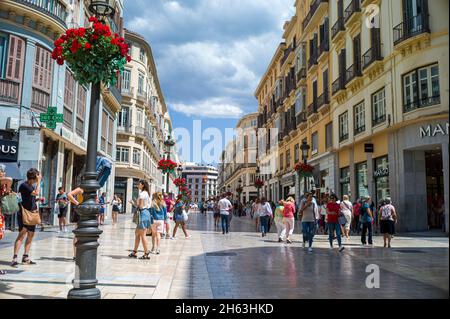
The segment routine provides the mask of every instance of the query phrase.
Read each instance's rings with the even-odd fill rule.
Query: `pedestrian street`
[[[293,244],[278,243],[274,228],[267,237],[262,238],[260,233],[255,232],[254,221],[247,217],[233,217],[229,235],[223,235],[219,229],[215,230],[212,214],[190,213],[188,228],[191,238],[186,239],[180,230],[175,240],[162,240],[160,255],[152,255],[150,260],[131,259],[127,257],[132,248],[135,228],[130,215],[120,216],[118,225],[112,226],[108,220],[99,241],[97,268],[98,287],[104,299],[187,299],[260,298],[264,299],[283,298],[356,298],[360,299],[397,298],[449,298],[448,277],[448,255],[449,249],[448,238],[435,236],[431,233],[399,234],[394,237],[392,249],[382,248],[382,237],[374,236],[374,247],[361,247],[358,237],[354,236],[345,245],[346,249],[341,253],[336,249],[331,250],[324,235],[316,235],[312,253],[301,247],[299,229],[297,223]],[[31,250],[31,256],[37,265],[21,265],[16,269],[9,266],[12,255],[12,243],[18,233],[7,232],[6,237],[0,244],[0,269],[6,270],[8,274],[0,276],[0,299],[24,298],[65,298],[72,285],[75,264],[72,260],[72,233],[58,234],[55,229],[47,229],[43,232],[37,232]],[[367,265],[378,265],[380,272],[379,280],[380,288],[366,288]]]

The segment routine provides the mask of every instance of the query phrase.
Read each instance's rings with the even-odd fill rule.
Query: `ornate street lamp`
[[[98,146],[98,129],[101,86],[101,82],[92,84],[91,93],[89,125],[86,160],[86,170],[80,186],[84,191],[83,195],[84,201],[78,208],[77,212],[80,216],[77,227],[73,232],[77,241],[76,244],[76,260],[75,277],[73,283],[74,287],[68,292],[68,299],[100,299],[101,295],[100,291],[96,286],[98,282],[96,275],[98,239],[102,232],[99,228],[97,217],[99,213],[99,205],[96,201],[97,191],[100,187],[97,179],[96,162]],[[108,1],[92,1],[88,9],[97,17],[105,17],[115,14],[114,0]]]
[[[300,148],[302,152],[302,157],[304,164],[307,164],[307,160],[310,148],[306,141],[303,141],[301,146],[300,147]],[[305,175],[304,180],[304,192],[306,195],[307,189],[307,178]],[[299,175],[299,186],[300,184],[300,173]]]
[[[171,140],[170,134],[165,142],[164,140],[164,144],[166,149],[167,159],[170,160],[170,155],[171,149],[175,144],[175,142],[172,138]],[[166,194],[170,193],[169,192],[169,172],[167,172],[166,175]]]

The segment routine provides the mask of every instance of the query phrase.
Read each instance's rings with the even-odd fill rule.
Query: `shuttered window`
[[[8,60],[8,62],[6,74],[6,78],[14,81],[21,82],[23,75],[24,60],[25,50],[25,41],[20,38],[11,35],[10,38]]]
[[[67,69],[66,68],[65,76],[65,80],[64,101],[64,124],[67,128],[72,129],[73,121],[73,116],[75,100],[75,81],[73,76],[71,72]]]
[[[33,83],[33,87],[41,90],[45,92],[50,94],[51,92],[52,81],[53,61],[51,57],[51,52],[39,46],[36,46],[36,51],[34,68]]]
[[[84,135],[84,123],[86,108],[86,90],[83,86],[78,84],[77,96],[76,127],[76,132],[79,136],[83,137]]]

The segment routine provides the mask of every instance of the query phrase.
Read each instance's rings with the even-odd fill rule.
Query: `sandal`
[[[130,258],[137,258],[137,251],[134,251],[127,256]]]
[[[4,270],[0,270],[0,275],[5,275],[8,273]]]
[[[151,253],[149,252],[147,253],[146,253],[141,257],[138,259],[143,260],[150,260],[149,254]]]
[[[12,261],[10,266],[14,268],[18,268],[19,262],[18,264],[17,260],[14,260]]]
[[[32,259],[29,259],[28,255],[23,255],[22,262],[22,264],[31,265],[36,265],[36,263],[31,260]]]

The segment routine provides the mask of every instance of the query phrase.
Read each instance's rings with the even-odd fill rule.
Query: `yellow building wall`
[[[374,144],[374,149],[373,158],[377,158],[388,154],[388,137],[387,133],[384,133],[379,135],[372,139],[372,143]]]
[[[349,157],[350,153],[349,149],[347,149],[339,151],[339,168],[343,168],[349,166],[350,162],[350,161]]]

